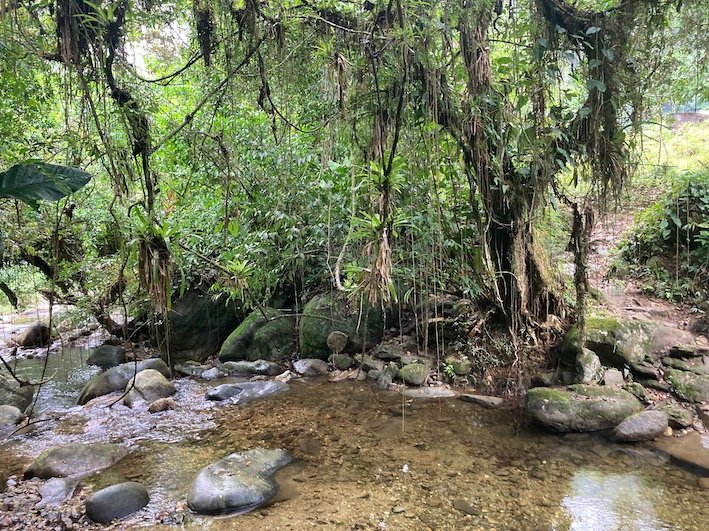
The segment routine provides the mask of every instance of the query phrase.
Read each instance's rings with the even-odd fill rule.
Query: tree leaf
[[[600,80],[593,79],[588,81],[587,80],[586,85],[589,91],[595,89],[602,93],[604,93],[605,92],[607,88],[605,83],[604,82]]]
[[[32,204],[39,200],[56,201],[70,194],[79,189],[89,182],[91,175],[86,171],[76,168],[33,161],[32,162],[16,164],[4,172],[0,173],[0,197],[7,197],[20,200]]]

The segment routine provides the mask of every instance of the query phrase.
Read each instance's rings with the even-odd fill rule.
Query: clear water
[[[130,410],[121,405],[64,409],[59,418],[38,424],[31,434],[14,437],[0,446],[0,471],[17,472],[45,447],[72,441],[108,441],[125,443],[133,453],[110,469],[86,481],[96,489],[125,479],[143,482],[152,494],[149,506],[123,523],[124,528],[229,530],[236,529],[360,529],[637,530],[709,530],[709,491],[699,486],[699,478],[668,463],[640,444],[620,446],[597,435],[573,434],[558,436],[525,426],[514,413],[488,410],[453,399],[404,401],[398,393],[377,391],[365,383],[309,381],[295,382],[288,394],[241,407],[205,401],[206,388],[229,380],[209,383],[178,379],[177,409],[152,415],[143,409]],[[189,514],[183,502],[198,469],[230,453],[258,446],[287,448],[299,461],[279,474],[281,492],[272,505],[240,516],[213,518]]]

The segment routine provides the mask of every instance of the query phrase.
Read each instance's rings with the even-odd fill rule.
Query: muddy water
[[[152,494],[149,506],[122,524],[123,528],[232,530],[237,529],[487,529],[622,530],[707,529],[709,521],[709,491],[698,486],[698,478],[669,464],[641,445],[619,446],[598,436],[575,434],[556,436],[523,426],[511,412],[490,411],[453,399],[403,401],[397,393],[376,391],[365,383],[310,381],[293,382],[290,393],[243,407],[211,403],[202,399],[209,384],[178,379],[177,410],[151,415],[141,409],[129,410],[123,406],[64,409],[61,414],[46,412],[59,418],[39,424],[34,432],[5,442],[0,451],[0,469],[14,473],[44,448],[70,441],[121,441],[132,450],[131,455],[106,472],[84,481],[97,488],[128,479],[144,483]],[[198,469],[228,454],[258,446],[287,448],[299,461],[279,474],[281,493],[272,505],[240,516],[217,518],[199,517],[184,509],[185,496]]]

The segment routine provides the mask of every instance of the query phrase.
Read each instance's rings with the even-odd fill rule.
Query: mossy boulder
[[[357,353],[371,348],[380,341],[384,330],[384,316],[381,309],[364,302],[360,308],[359,300],[352,302],[343,294],[328,293],[316,296],[303,308],[303,315],[300,320],[299,335],[299,343],[301,358],[316,358],[326,360],[332,352],[328,346],[327,339],[330,334],[335,331],[340,331],[347,335],[348,341],[341,353]]]
[[[587,348],[595,353],[603,364],[621,369],[628,365],[631,369],[647,374],[647,363],[652,361],[652,355],[657,346],[655,329],[652,324],[642,321],[629,321],[616,318],[605,318],[593,317],[586,320],[586,342],[581,346],[578,325],[574,325],[567,333],[563,341],[561,349],[562,359],[571,364],[583,353],[583,349]]]
[[[537,387],[529,390],[526,398],[525,409],[528,416],[535,422],[552,430],[560,432],[583,431],[596,431],[615,427],[627,417],[642,410],[642,405],[633,395],[623,390],[590,385],[577,384],[562,388]]]
[[[172,309],[169,313],[169,338],[166,334],[164,326],[158,327],[156,340],[163,351],[163,359],[168,360],[167,349],[169,345],[169,361],[173,364],[189,361],[202,362],[212,355],[218,352],[221,345],[238,324],[240,313],[233,302],[229,301],[226,296],[215,297],[203,289],[193,289],[186,292],[184,296],[173,302]]]
[[[701,374],[674,369],[667,369],[665,372],[665,378],[670,384],[675,394],[680,398],[689,402],[700,402],[709,401],[709,375]]]
[[[255,310],[229,335],[222,345],[219,354],[219,358],[222,362],[231,361],[282,360],[294,352],[295,348],[295,334],[293,318],[274,308],[267,307],[262,310]]]
[[[406,384],[420,386],[425,382],[429,374],[430,368],[428,364],[420,363],[411,363],[399,369],[398,374],[399,378],[405,382]]]
[[[458,376],[467,376],[470,372],[472,365],[471,361],[466,357],[462,357],[450,356],[445,358],[443,366],[446,367],[450,367],[453,373]]]

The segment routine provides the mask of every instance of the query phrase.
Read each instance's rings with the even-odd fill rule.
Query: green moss
[[[562,389],[547,387],[536,387],[528,390],[527,397],[528,400],[550,400],[558,403],[571,402],[570,396]]]
[[[698,391],[693,384],[692,379],[690,374],[685,372],[673,369],[668,369],[665,373],[665,377],[672,387],[677,396],[684,400],[691,402],[699,402],[701,397]]]
[[[293,320],[276,309],[267,307],[262,310],[254,310],[223,343],[219,355],[220,361],[232,361],[245,360],[254,361],[258,359],[275,360],[281,359],[291,353],[295,349]]]

